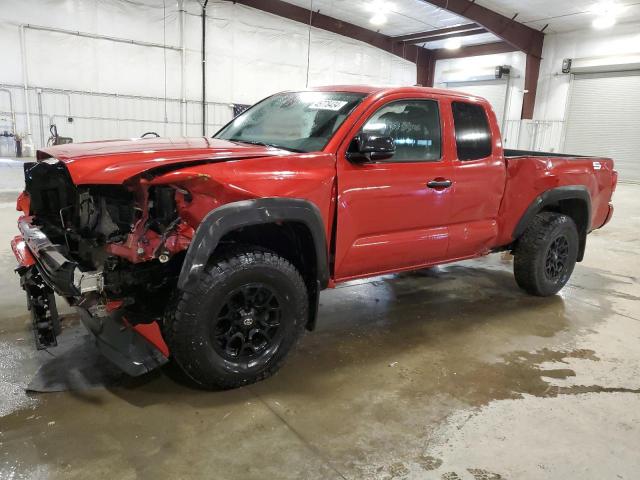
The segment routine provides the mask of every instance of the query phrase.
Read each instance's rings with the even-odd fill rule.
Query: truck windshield
[[[306,152],[319,151],[327,144],[331,137],[353,109],[357,106],[366,95],[361,93],[341,92],[287,92],[271,96],[252,107],[240,115],[214,135],[215,138],[238,142],[272,146],[293,151]]]

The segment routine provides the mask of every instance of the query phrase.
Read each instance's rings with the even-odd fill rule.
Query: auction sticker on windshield
[[[345,101],[333,100],[327,99],[319,100],[310,104],[308,108],[310,109],[323,110],[337,111],[341,109],[345,105],[349,102]]]

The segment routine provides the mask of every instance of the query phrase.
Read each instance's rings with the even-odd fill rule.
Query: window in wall
[[[491,154],[492,148],[492,142],[491,133],[486,113],[482,105],[474,104],[463,102],[452,102],[452,108],[454,121],[458,160],[473,160],[487,157]]]
[[[441,157],[441,135],[439,111],[437,102],[433,100],[411,100],[392,102],[382,107],[364,124],[362,131],[366,133],[392,137],[395,143],[396,150],[394,155],[387,162],[409,162],[438,161]]]

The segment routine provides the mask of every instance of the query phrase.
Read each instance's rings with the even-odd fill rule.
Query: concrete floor
[[[569,285],[557,297],[542,299],[524,295],[514,284],[510,259],[500,255],[421,272],[376,278],[324,292],[318,330],[305,336],[280,373],[262,383],[232,391],[212,393],[188,389],[160,372],[121,386],[74,392],[26,395],[23,388],[45,357],[34,354],[28,320],[8,243],[15,231],[12,188],[21,172],[9,164],[0,164],[0,176],[9,187],[0,190],[0,273],[3,286],[0,297],[0,478],[70,478],[361,479],[410,479],[475,480],[556,478],[605,479],[640,478],[640,302],[638,235],[640,231],[639,186],[620,185],[615,196],[616,212],[612,224],[590,236],[585,261],[578,265]]]

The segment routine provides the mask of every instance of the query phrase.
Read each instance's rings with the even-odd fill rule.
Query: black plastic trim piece
[[[138,333],[131,328],[126,328],[121,321],[120,315],[116,313],[100,318],[94,317],[86,310],[82,308],[77,308],[82,322],[89,331],[94,334],[97,346],[101,354],[127,374],[131,376],[141,376],[168,362],[168,358],[155,348]]]
[[[225,234],[248,226],[284,222],[298,222],[304,224],[311,232],[316,253],[318,278],[321,288],[326,288],[329,278],[329,273],[326,236],[322,218],[319,210],[314,204],[306,200],[289,198],[260,198],[229,203],[211,211],[202,221],[187,251],[178,282],[178,287],[182,290],[192,290],[199,274],[203,271],[221,239]]]
[[[548,206],[552,206],[563,200],[579,200],[583,201],[587,209],[587,220],[585,228],[581,229],[579,225],[579,247],[577,260],[579,263],[583,259],[586,247],[586,236],[591,230],[591,198],[586,187],[581,185],[564,186],[551,189],[543,193],[536,198],[527,209],[515,228],[512,235],[512,240],[517,240],[524,232],[530,223],[537,214]]]
[[[317,315],[319,310],[319,306],[320,292],[322,289],[320,283],[320,281],[316,281],[315,288],[311,289],[314,291],[309,292],[311,297],[309,303],[309,318],[305,328],[309,331],[313,331],[315,329],[317,322]]]
[[[513,157],[519,157],[523,156],[532,157],[559,157],[568,158],[573,157],[578,159],[591,158],[590,156],[582,155],[578,155],[562,153],[552,152],[545,152],[525,150],[508,149],[504,149],[503,152],[504,156],[508,158]]]

